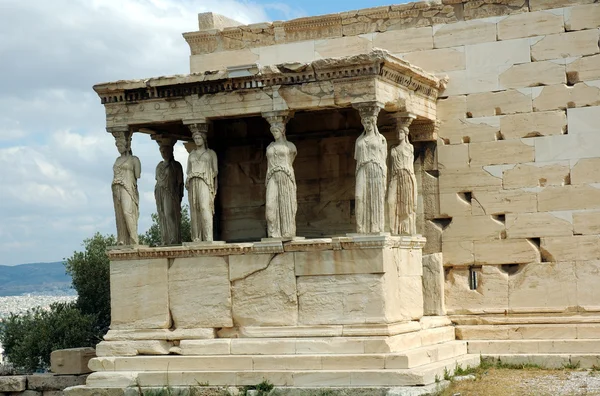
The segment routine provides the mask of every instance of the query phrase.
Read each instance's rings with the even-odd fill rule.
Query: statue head
[[[366,134],[376,133],[378,132],[377,125],[377,121],[379,112],[381,108],[376,104],[371,104],[367,105],[363,105],[358,108],[361,119],[361,123],[363,126]]]
[[[131,136],[128,134],[124,132],[119,132],[112,134],[115,138],[115,144],[118,150],[121,155],[126,154],[131,154]]]
[[[409,129],[406,127],[400,127],[397,132],[398,134],[398,139],[400,142],[407,141],[409,133]]]
[[[194,131],[192,135],[193,140],[197,147],[206,147],[207,145],[207,137],[206,133],[198,131]]]
[[[161,157],[166,161],[172,160],[174,156],[173,153],[174,153],[174,149],[173,145],[167,144],[161,144],[159,148],[160,154],[161,152]]]
[[[282,122],[273,122],[270,127],[270,130],[275,140],[280,140],[281,138],[285,138],[285,124]]]

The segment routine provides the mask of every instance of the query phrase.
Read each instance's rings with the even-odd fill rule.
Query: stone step
[[[223,370],[337,370],[360,369],[405,369],[417,367],[443,360],[459,357],[467,353],[467,344],[463,341],[453,341],[445,343],[413,349],[402,353],[378,354],[340,354],[286,355],[233,355],[199,356],[173,356],[98,357],[91,360],[88,366],[94,371],[200,371]]]
[[[402,352],[408,350],[430,345],[434,345],[455,340],[454,326],[445,326],[386,337],[382,336],[374,337],[315,337],[293,338],[275,338],[271,339],[259,338],[182,340],[175,347],[171,342],[150,340],[116,341],[104,341],[97,345],[96,352],[98,357],[111,356],[130,356],[150,354],[155,355],[164,355],[175,354],[187,356],[210,355],[273,355],[322,354],[369,354]]]
[[[600,354],[571,353],[569,354],[555,354],[552,353],[548,354],[481,354],[482,360],[494,362],[500,362],[511,365],[533,365],[551,369],[576,368],[587,369],[600,367]]]
[[[468,340],[468,353],[475,354],[593,354],[595,353],[600,354],[600,339],[598,340],[493,340],[489,341],[477,340]]]
[[[531,339],[544,340],[585,339],[600,339],[600,324],[508,324],[504,325],[460,325],[456,326],[456,335],[457,339],[466,340],[514,340]]]
[[[443,379],[445,371],[452,373],[457,366],[465,368],[478,366],[480,362],[480,355],[466,355],[461,357],[443,360],[412,369],[385,369],[374,370],[364,369],[342,370],[230,370],[200,371],[179,371],[175,370],[163,371],[107,371],[91,373],[87,380],[87,386],[94,388],[121,388],[137,386],[144,387],[182,386],[196,386],[203,384],[218,386],[237,386],[254,385],[266,380],[277,386],[311,387],[320,386],[406,386],[427,385]]]

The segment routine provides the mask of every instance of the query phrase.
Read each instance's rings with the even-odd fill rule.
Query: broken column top
[[[199,13],[198,16],[199,27],[199,31],[204,31],[216,29],[219,30],[230,27],[235,27],[243,25],[243,23],[237,21],[222,15],[211,12],[206,12],[204,13]]]

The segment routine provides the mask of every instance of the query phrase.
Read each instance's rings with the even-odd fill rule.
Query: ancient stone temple
[[[265,379],[279,387],[298,388],[325,387],[387,388],[430,385],[457,366],[476,366],[482,357],[560,367],[564,364],[600,365],[600,232],[600,4],[591,0],[443,0],[386,6],[317,17],[245,26],[212,13],[199,14],[199,31],[183,34],[191,49],[190,74],[101,84],[94,87],[106,109],[106,129],[115,136],[119,156],[114,165],[113,195],[119,245],[110,251],[112,324],[89,367],[95,371],[80,391],[107,388],[208,385],[253,385]],[[156,196],[163,246],[140,246],[137,240],[138,200],[137,183],[141,166],[156,170]],[[164,160],[159,164],[141,164],[130,148],[132,133],[145,133],[157,141]],[[186,188],[192,219],[192,243],[181,243],[178,214]],[[172,154],[173,143],[183,141],[190,152],[185,174]]]

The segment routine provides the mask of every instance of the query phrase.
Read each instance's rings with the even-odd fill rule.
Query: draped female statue
[[[137,185],[137,179],[139,179],[141,174],[141,164],[138,157],[132,155],[131,146],[131,135],[127,132],[115,132],[116,147],[121,155],[116,159],[113,168],[114,175],[112,183],[112,188],[117,231],[117,241],[118,245],[136,245],[139,243],[137,230],[137,226],[139,215],[139,195]]]
[[[268,232],[268,236],[274,238],[290,238],[296,236],[296,224],[295,220],[297,208],[296,184],[293,163],[297,154],[296,146],[285,138],[285,116],[278,115],[266,117],[270,124],[270,129],[275,141],[269,144],[266,151],[267,163],[266,188],[266,216]]]
[[[391,160],[391,174],[387,198],[389,218],[391,233],[396,235],[403,234],[408,234],[412,235],[416,234],[417,187],[413,164],[414,160],[414,149],[412,145],[408,140],[408,125],[402,125],[398,130],[398,136],[399,144],[393,147],[390,154]]]
[[[184,183],[183,182],[183,170],[181,164],[174,159],[173,150],[174,141],[159,142],[160,146],[160,151],[163,161],[158,164],[156,168],[156,183],[154,192],[157,206],[158,221],[161,233],[161,244],[166,245],[181,244],[181,231],[180,227],[181,219],[181,203],[183,196]]]
[[[381,107],[374,105],[361,105],[359,110],[364,131],[358,138],[355,145],[356,175],[355,200],[355,208],[357,228],[357,233],[376,233],[384,231],[385,221],[385,198],[387,171],[386,161],[387,157],[387,143],[385,137],[379,133],[377,126],[377,117]]]
[[[213,226],[214,204],[217,188],[218,165],[216,153],[207,147],[206,130],[202,131],[199,127],[191,127],[193,131],[192,135],[196,148],[190,153],[188,158],[186,186],[188,191],[188,195],[190,207],[191,225],[191,237],[193,242],[206,241],[213,241]],[[206,126],[205,123],[200,126]]]

